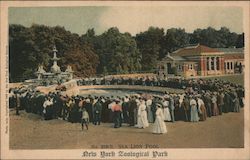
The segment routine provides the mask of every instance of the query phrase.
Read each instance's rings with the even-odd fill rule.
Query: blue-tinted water
[[[154,94],[161,95],[163,94],[158,92],[142,91],[135,90],[113,89],[80,89],[79,95],[80,94],[82,96],[87,96],[89,95],[96,96],[100,97],[99,96],[111,97],[109,96],[118,96],[123,97],[127,95],[138,94],[146,93],[150,94]]]

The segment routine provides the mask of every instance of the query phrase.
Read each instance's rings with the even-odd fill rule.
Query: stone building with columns
[[[227,74],[234,74],[237,72],[236,68],[239,67],[242,74],[242,69],[244,65],[244,49],[238,49],[234,48],[230,49],[220,48],[211,48],[204,45],[196,44],[195,45],[191,45],[177,50],[171,53],[167,54],[167,56],[162,59],[158,64],[158,74],[160,78],[164,78],[172,76],[190,77],[195,76],[209,76]]]
[[[224,54],[224,68],[225,74],[240,74],[244,72],[244,66],[245,68],[244,61],[244,48],[216,48],[219,50],[223,52]]]

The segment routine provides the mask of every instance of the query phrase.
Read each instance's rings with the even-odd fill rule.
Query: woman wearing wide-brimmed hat
[[[137,123],[138,121],[137,126],[139,128],[145,128],[149,126],[148,120],[147,118],[147,114],[145,100],[141,99],[140,106],[139,104],[138,111],[138,118]]]
[[[164,121],[164,118],[163,113],[161,107],[161,105],[159,104],[157,104],[156,117],[155,121],[153,125],[153,131],[151,132],[158,134],[168,133],[167,132],[167,130],[166,125]]]

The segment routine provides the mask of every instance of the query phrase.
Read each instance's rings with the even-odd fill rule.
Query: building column
[[[223,58],[221,56],[219,59],[220,66],[219,67],[222,74],[224,74],[224,65]]]
[[[208,75],[207,74],[207,69],[208,71],[207,66],[208,68],[207,63],[207,57],[204,57],[204,62],[203,60],[204,65],[203,63],[204,69],[204,76]]]
[[[221,69],[221,66],[220,57],[218,57],[218,64],[219,68],[218,66],[220,72]],[[217,58],[216,61],[217,63]]]
[[[214,71],[218,70],[217,69],[217,66],[216,61],[217,63],[216,58],[215,56],[214,59]]]
[[[166,62],[164,65],[164,73],[166,76],[167,78],[168,76],[168,67]]]
[[[193,76],[197,76],[198,74],[198,65],[199,64],[195,63],[193,65],[193,70],[195,71],[195,75]]]
[[[184,72],[183,73],[184,77],[187,77],[186,72],[187,74],[188,66],[187,64],[183,64],[184,68]]]
[[[203,57],[201,57],[200,64],[200,68],[201,76],[204,76],[205,74],[205,64],[204,66],[205,62],[205,58]]]
[[[224,62],[225,67],[225,71],[227,71],[227,62]]]
[[[221,56],[219,59],[220,66],[219,67],[222,72],[224,65],[223,58]]]
[[[209,58],[209,69],[211,72],[211,64],[212,60],[210,56]]]
[[[221,64],[220,66],[221,62],[221,57],[217,57],[216,59],[217,65],[219,67],[217,67],[220,72],[221,69]]]

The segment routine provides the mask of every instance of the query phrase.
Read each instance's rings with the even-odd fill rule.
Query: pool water
[[[85,97],[89,95],[94,96],[99,96],[97,97],[103,96],[107,97],[114,96],[118,96],[123,97],[127,95],[135,94],[139,94],[139,92],[133,91],[118,90],[114,90],[108,89],[110,90],[104,89],[106,90],[102,89],[83,89],[85,90],[80,90],[79,95],[84,96],[85,96]]]
[[[108,97],[112,96],[117,97],[115,96],[123,97],[127,95],[137,94],[138,95],[142,94],[157,95],[161,96],[164,94],[162,93],[150,91],[133,90],[123,89],[118,88],[116,89],[109,89],[105,88],[107,89],[80,89],[78,94],[85,97],[89,95],[93,96],[97,96],[99,97],[101,96]]]

